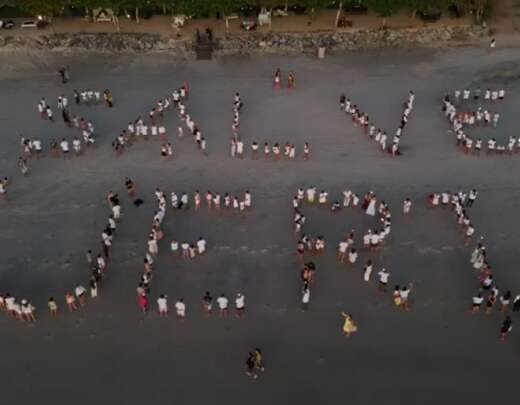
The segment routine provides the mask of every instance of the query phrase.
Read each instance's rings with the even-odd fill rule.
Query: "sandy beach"
[[[476,130],[483,139],[494,137],[505,144],[510,135],[518,136],[515,121],[520,100],[520,49],[503,47],[491,53],[484,46],[443,49],[397,49],[328,56],[323,60],[301,57],[232,57],[209,61],[177,61],[165,55],[106,55],[2,54],[0,80],[0,176],[11,178],[7,199],[0,202],[1,247],[0,291],[30,299],[37,308],[37,323],[21,324],[2,312],[0,316],[2,369],[0,395],[7,402],[100,403],[269,404],[391,404],[486,403],[515,396],[514,380],[520,354],[520,319],[515,312],[513,330],[505,344],[497,340],[503,314],[470,316],[471,299],[480,285],[468,259],[475,243],[466,246],[453,212],[426,207],[426,196],[433,192],[479,189],[479,198],[469,212],[478,236],[483,236],[500,289],[520,293],[520,275],[516,268],[520,218],[517,208],[519,156],[467,156],[458,150],[441,109],[444,94],[458,88],[506,88],[506,100],[492,107],[502,115],[497,129]],[[291,201],[298,187],[312,186],[328,191],[332,200],[348,187],[361,195],[371,189],[393,209],[392,236],[384,248],[376,253],[361,252],[358,264],[351,270],[336,261],[336,243],[351,229],[355,229],[358,244],[364,231],[378,222],[359,211],[347,210],[334,214],[316,207],[305,207],[308,234],[326,236],[326,255],[313,259],[318,268],[308,313],[300,312],[300,265],[296,259]],[[93,120],[98,144],[82,156],[65,160],[45,157],[29,160],[30,176],[23,178],[16,168],[19,135],[41,138],[47,151],[50,138],[72,137],[59,118],[53,125],[39,117],[36,105],[42,96],[54,107],[57,96],[88,88],[113,91],[116,107],[71,105],[71,112]],[[153,312],[143,316],[137,308],[135,294],[156,201],[153,192],[157,186],[166,192],[252,192],[253,211],[241,214],[168,210],[151,293]],[[185,81],[191,85],[186,105],[208,141],[208,157],[204,157],[189,138],[176,137],[177,114],[168,113],[164,122],[175,151],[172,161],[160,161],[160,141],[137,142],[117,158],[109,144],[128,124]],[[89,273],[84,252],[100,250],[100,235],[110,212],[105,196],[110,189],[121,196],[123,217],[117,232],[107,278],[99,297],[75,313],[67,313],[63,295],[78,283],[87,285]],[[342,91],[390,135],[396,130],[409,89],[416,91],[415,107],[401,142],[403,155],[397,158],[381,153],[339,109],[338,98]],[[413,283],[410,312],[396,311],[389,293],[379,294],[375,276],[370,283],[363,282],[362,265],[371,256],[377,272],[383,266],[390,270],[390,285]],[[305,141],[311,144],[310,161],[252,161],[249,150],[252,142],[294,142],[300,152]],[[200,302],[205,291],[233,298],[238,291],[246,295],[245,319],[204,317]],[[238,90],[244,102],[240,125],[247,155],[243,161],[229,157],[233,95]],[[206,256],[190,261],[170,257],[170,239],[195,241],[201,235],[209,242]],[[158,318],[154,300],[163,293],[170,297],[170,305],[182,297],[188,306],[186,322]],[[242,373],[248,350],[262,348],[267,370],[254,382]],[[296,89],[275,91],[271,83],[275,68],[296,71]],[[354,314],[359,332],[348,340],[341,335],[342,310]],[[125,194],[124,176],[131,177],[144,204],[135,208]],[[57,298],[61,314],[53,320],[45,307],[49,295]],[[55,70],[63,64],[69,67],[72,81],[62,86]],[[410,218],[402,217],[402,202],[408,196],[415,204]]]

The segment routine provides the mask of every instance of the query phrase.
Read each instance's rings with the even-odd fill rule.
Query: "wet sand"
[[[516,134],[515,109],[520,100],[518,49],[502,49],[491,55],[485,49],[461,48],[445,50],[389,50],[328,57],[322,61],[300,57],[236,57],[207,62],[181,62],[162,55],[139,56],[59,57],[51,55],[1,55],[5,66],[0,78],[0,120],[3,129],[0,141],[0,175],[12,177],[8,200],[0,202],[1,245],[0,290],[33,300],[39,320],[35,325],[20,324],[4,314],[0,315],[2,374],[1,396],[7,401],[91,404],[116,401],[128,404],[170,402],[195,404],[238,403],[310,404],[343,401],[359,404],[391,404],[484,403],[510,397],[516,392],[512,383],[520,352],[517,324],[506,343],[497,341],[502,314],[469,316],[470,301],[479,284],[468,260],[473,244],[466,246],[452,213],[426,208],[425,196],[432,192],[479,189],[479,198],[469,214],[479,235],[484,236],[499,287],[517,294],[520,289],[515,253],[519,244],[517,202],[520,195],[516,177],[520,164],[518,156],[472,157],[458,151],[440,108],[445,91],[472,86],[506,88],[506,100],[495,107],[502,115],[498,129],[480,133],[503,141]],[[326,236],[327,254],[314,260],[318,268],[308,313],[299,312],[300,292],[299,265],[295,256],[291,200],[298,187],[312,186],[327,190],[332,198],[348,187],[360,194],[370,190],[390,204],[393,214],[392,236],[386,247],[376,254],[362,253],[355,269],[344,268],[335,259],[336,244],[345,232],[356,228],[358,247],[362,233],[377,222],[359,211],[343,211],[333,215],[316,207],[305,207],[308,234]],[[139,313],[134,296],[155,204],[153,191],[157,186],[166,191],[252,193],[254,209],[246,214],[218,214],[206,211],[168,212],[152,287],[152,305],[160,293],[169,294],[171,306],[181,296],[187,304],[187,322]],[[67,160],[47,157],[29,162],[32,174],[25,179],[15,170],[19,134],[43,139],[72,137],[59,120],[54,125],[40,119],[35,106],[42,95],[51,103],[63,92],[71,99],[73,89],[108,88],[114,93],[116,108],[72,106],[72,111],[94,121],[98,146],[81,157]],[[117,159],[109,145],[122,128],[186,80],[192,89],[186,106],[208,140],[209,156],[204,158],[188,138],[180,140],[174,135],[178,120],[172,112],[164,119],[176,155],[172,161],[160,161],[160,142],[138,142]],[[62,295],[80,282],[87,286],[88,269],[83,255],[87,249],[99,250],[100,234],[110,213],[104,197],[110,189],[120,193],[124,218],[118,228],[106,283],[97,300],[74,314],[67,313]],[[410,88],[416,92],[416,104],[402,140],[403,156],[395,159],[383,154],[339,111],[338,96],[343,91],[390,134],[397,128],[403,102]],[[294,142],[300,151],[305,140],[311,143],[311,161],[275,162],[230,159],[229,147],[233,94],[239,90],[245,103],[241,118],[241,133],[249,153],[250,142]],[[410,313],[397,312],[389,296],[378,293],[375,275],[369,284],[362,280],[362,265],[370,255],[378,272],[383,265],[391,272],[390,285],[414,282]],[[239,291],[246,295],[246,319],[203,317],[200,300],[206,290],[232,298]],[[195,241],[201,235],[208,239],[208,255],[189,262],[169,257],[170,239]],[[247,352],[257,346],[263,349],[267,369],[255,383],[242,373]],[[276,67],[297,72],[297,87],[292,91],[273,91],[270,78]],[[341,310],[352,313],[360,331],[348,340],[341,336]],[[145,204],[137,209],[127,200],[123,177],[130,176]],[[61,314],[52,320],[46,310],[46,299],[52,294],[59,300]],[[63,62],[70,67],[72,81],[62,87],[55,72]],[[415,208],[409,220],[401,216],[403,198],[411,197]]]

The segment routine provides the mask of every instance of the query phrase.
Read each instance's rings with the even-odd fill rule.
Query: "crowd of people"
[[[91,121],[76,115],[70,116],[68,97],[60,95],[57,100],[57,107],[61,112],[63,121],[67,127],[79,131],[71,140],[64,136],[59,142],[54,138],[50,139],[48,148],[49,156],[57,158],[62,157],[67,158],[73,156],[78,156],[82,154],[85,147],[91,146],[95,143],[94,132],[94,125]],[[44,148],[42,140],[38,137],[30,138],[20,135],[19,142],[21,153],[18,159],[18,167],[23,175],[29,174],[28,160],[32,158],[40,158],[44,153]],[[54,115],[52,109],[44,97],[38,102],[38,110],[42,119],[48,120],[54,123]]]
[[[480,237],[470,256],[470,262],[473,268],[477,273],[480,286],[476,294],[471,298],[472,306],[471,313],[476,314],[480,312],[482,306],[485,306],[485,313],[490,314],[498,301],[500,306],[499,312],[506,314],[506,315],[500,327],[500,339],[505,340],[507,335],[512,329],[512,322],[511,317],[507,314],[512,303],[512,311],[516,312],[520,311],[520,293],[513,298],[510,290],[504,290],[501,292],[493,274],[493,269],[489,262],[486,248],[483,237]],[[455,193],[446,192],[430,194],[428,197],[428,202],[435,207],[441,206],[445,209],[451,210],[457,217],[457,221],[465,237],[467,245],[475,234],[475,229],[469,217],[468,212],[477,199],[478,193],[477,189],[472,189],[468,192],[462,191]]]
[[[111,208],[111,214],[108,219],[107,224],[101,234],[101,245],[102,251],[95,256],[91,249],[86,252],[86,260],[90,270],[89,291],[80,283],[75,286],[73,290],[70,290],[65,293],[65,302],[70,312],[72,312],[87,304],[88,296],[92,299],[96,298],[101,287],[103,279],[107,272],[108,264],[111,253],[113,237],[116,231],[117,225],[121,217],[121,209],[118,195],[110,191],[107,195],[107,200]],[[9,293],[4,294],[0,294],[0,308],[5,310],[12,316],[20,321],[27,322],[36,322],[35,309],[29,300],[25,299],[18,300]],[[59,306],[54,296],[50,296],[47,302],[48,308],[50,313],[53,317],[58,315]]]
[[[343,201],[337,200],[330,202],[328,197],[329,193],[323,190],[319,191],[313,186],[308,188],[299,188],[293,199],[293,220],[295,233],[298,239],[296,250],[299,261],[303,266],[301,273],[302,286],[301,291],[301,308],[303,312],[308,309],[310,300],[310,288],[315,279],[316,265],[313,261],[305,261],[305,255],[319,256],[324,253],[326,245],[325,238],[321,236],[311,237],[302,232],[307,221],[306,217],[302,211],[302,204],[316,205],[327,207],[333,213],[345,208],[361,209],[367,215],[379,218],[381,229],[373,231],[369,229],[362,237],[362,246],[356,248],[355,235],[355,230],[350,230],[337,246],[337,257],[340,263],[352,267],[358,262],[359,254],[358,249],[367,252],[375,252],[387,241],[391,231],[391,213],[388,204],[384,201],[378,202],[376,195],[372,191],[366,192],[362,198],[350,190],[343,191]],[[393,300],[396,306],[407,310],[412,284],[401,286],[397,285],[393,294]],[[390,273],[383,267],[377,274],[379,282],[378,287],[379,291],[386,292]],[[363,278],[365,282],[369,282],[373,273],[373,264],[371,259],[367,259],[363,268]],[[412,204],[410,199],[406,198],[403,203],[403,215],[410,215]],[[350,315],[349,325],[352,320]]]
[[[179,118],[181,121],[177,128],[177,134],[180,139],[184,136],[184,127],[186,127],[192,135],[193,140],[199,150],[205,155],[207,155],[207,141],[191,116],[187,113],[185,103],[189,93],[188,83],[184,83],[183,85],[176,89],[169,95],[163,99],[158,100],[156,104],[151,108],[148,114],[148,121],[139,116],[134,121],[130,121],[127,126],[112,142],[112,146],[117,155],[121,154],[138,139],[148,140],[150,138],[162,141],[160,152],[161,159],[165,160],[169,159],[174,155],[173,146],[170,142],[166,142],[168,134],[165,126],[163,122],[164,114],[173,107],[177,110]]]
[[[274,75],[273,82],[274,88],[278,90],[282,88],[283,87],[282,78],[282,72],[280,68],[277,68]],[[295,86],[295,74],[292,70],[288,72],[287,77],[287,88],[292,90]]]
[[[443,110],[445,115],[451,124],[453,133],[455,134],[457,147],[466,153],[480,155],[484,148],[487,154],[511,154],[520,152],[520,137],[509,136],[507,144],[500,144],[495,137],[489,138],[486,143],[481,137],[476,139],[468,134],[466,128],[480,126],[497,128],[500,117],[500,114],[483,108],[479,103],[484,102],[497,103],[505,99],[505,90],[494,90],[488,89],[482,94],[481,90],[477,88],[472,91],[468,89],[462,91],[456,90],[452,96],[448,94],[443,98]]]
[[[26,322],[31,323],[36,321],[35,312],[35,308],[29,300],[25,299],[18,300],[9,293],[0,294],[0,310],[5,311],[11,316],[16,319],[22,322]]]
[[[218,309],[218,313],[219,317],[224,318],[228,317],[229,313],[229,300],[223,292],[214,300],[210,292],[206,291],[202,299],[202,310],[206,317],[210,316],[214,313],[213,308],[214,301],[216,302]],[[168,296],[165,294],[160,294],[157,300],[157,310],[160,317],[167,317],[169,313],[169,305]],[[240,292],[236,294],[234,306],[236,318],[242,318],[245,314],[245,296]],[[146,287],[138,287],[138,300],[140,307],[145,313],[148,311],[147,296],[150,291],[146,291]],[[181,297],[174,305],[176,315],[179,320],[184,320],[186,317],[186,304]],[[142,304],[143,302],[147,304],[143,308]]]
[[[359,125],[363,132],[363,134],[368,136],[372,140],[379,144],[382,151],[390,153],[393,156],[397,156],[401,155],[400,144],[404,129],[408,121],[414,105],[415,95],[414,91],[410,91],[407,99],[403,106],[403,111],[400,123],[391,141],[388,137],[387,133],[374,125],[371,122],[368,114],[361,111],[358,106],[343,94],[340,95],[339,101],[341,110],[350,115],[355,126]]]
[[[190,243],[186,241],[182,241],[180,244],[176,239],[172,240],[170,244],[171,252],[173,257],[180,257],[184,259],[193,259],[198,256],[202,256],[206,252],[207,246],[207,241],[203,237],[199,237],[199,239],[194,243]]]
[[[388,204],[379,200],[371,190],[361,197],[350,190],[343,191],[342,198],[330,200],[328,191],[310,188],[299,188],[293,199],[294,216],[293,221],[297,240],[297,253],[302,265],[301,310],[307,311],[310,301],[310,288],[315,279],[316,265],[314,261],[305,261],[306,254],[317,256],[324,253],[326,246],[325,238],[320,235],[313,237],[303,234],[306,218],[301,209],[303,204],[326,206],[333,214],[345,208],[359,208],[370,216],[378,216],[380,225],[376,230],[369,229],[361,238],[362,243],[356,246],[355,230],[350,230],[337,245],[337,259],[342,264],[353,267],[359,260],[359,250],[374,252],[387,242],[391,229],[391,214]],[[150,111],[146,121],[139,117],[128,125],[111,144],[118,154],[137,139],[150,137],[162,140],[161,157],[168,160],[173,154],[173,146],[167,141],[167,132],[163,122],[164,113],[174,106],[182,122],[177,129],[177,136],[182,139],[186,127],[198,147],[205,155],[207,151],[206,141],[192,118],[186,111],[185,100],[188,96],[188,87],[185,83],[165,98],[158,101]],[[465,127],[479,125],[497,127],[500,117],[499,113],[486,110],[479,106],[473,111],[460,112],[460,108],[469,110],[470,103],[489,102],[494,103],[504,100],[505,91],[488,89],[484,92],[467,89],[445,96],[443,109],[457,137],[457,144],[467,152],[479,153],[482,147],[482,139],[474,140],[463,131]],[[89,290],[80,284],[65,293],[65,302],[70,312],[76,310],[98,295],[111,253],[112,243],[122,213],[118,195],[109,191],[107,198],[112,211],[102,235],[102,252],[94,255],[90,249],[86,255],[90,270]],[[486,313],[491,313],[496,303],[500,303],[500,312],[520,311],[520,293],[514,297],[510,290],[500,291],[496,282],[481,238],[471,255],[470,262],[479,275],[480,288],[472,300],[472,313],[478,313],[484,304]],[[414,106],[415,94],[411,90],[404,105],[400,123],[390,143],[386,133],[372,124],[368,116],[344,95],[340,95],[340,108],[351,116],[355,125],[360,126],[364,134],[379,144],[381,149],[395,156],[400,155],[400,140]],[[160,228],[166,213],[166,194],[157,188],[155,193],[157,204],[148,238],[143,270],[137,288],[137,304],[144,313],[148,312],[154,263],[159,253],[159,242],[165,236]],[[95,143],[93,122],[75,115],[71,117],[68,98],[61,94],[57,100],[57,107],[65,124],[80,131],[70,143],[65,137],[59,143],[54,139],[50,141],[50,152],[54,157],[80,155],[84,147]],[[204,203],[210,209],[228,208],[238,211],[251,210],[252,198],[248,190],[241,197],[209,192],[202,194],[196,190],[191,201],[187,193],[170,193],[171,208],[176,209],[187,209],[192,205],[196,211]],[[468,215],[468,211],[477,198],[478,190],[433,193],[428,197],[430,205],[447,207],[454,212],[468,245],[475,234],[475,229]],[[28,299],[17,300],[8,293],[0,296],[0,307],[20,321],[35,322],[35,308]],[[202,236],[195,242],[171,240],[170,245],[171,255],[185,259],[193,259],[206,253],[208,243]],[[244,143],[240,137],[240,115],[244,104],[238,91],[234,97],[231,148],[231,157],[244,158]],[[28,173],[27,159],[41,156],[43,149],[41,139],[20,136],[21,155],[18,164],[23,175]],[[113,97],[109,89],[103,92],[92,90],[74,91],[74,103],[89,106],[105,103],[108,108],[113,107]],[[296,146],[288,141],[282,146],[265,142],[263,148],[264,159],[296,159]],[[385,293],[391,275],[384,267],[375,273],[372,259],[366,259],[363,268],[363,281],[370,282],[373,274],[378,274],[378,290]],[[397,307],[408,310],[412,283],[395,287],[391,297]],[[520,147],[520,138],[511,136],[507,146],[498,145],[494,137],[487,142],[487,152],[517,152]],[[54,111],[43,97],[37,105],[42,119],[55,122]],[[352,315],[342,312],[344,319],[343,333],[347,336],[358,330]],[[229,299],[222,293],[216,300],[220,316],[228,316]],[[168,295],[160,294],[156,301],[160,316],[168,316]],[[247,363],[248,373],[256,378],[255,370],[259,369],[256,351],[250,354]],[[236,317],[244,316],[245,296],[238,292],[235,299]],[[212,314],[213,298],[207,291],[202,300],[202,307],[207,315]],[[186,315],[186,305],[182,298],[174,303],[176,315],[181,321]],[[504,340],[512,327],[512,320],[508,314],[501,325],[500,338]],[[58,304],[53,297],[49,297],[47,306],[52,316],[58,315]],[[254,140],[250,147],[252,159],[258,159],[261,146]],[[403,201],[403,215],[411,215],[412,201],[408,198]],[[126,177],[125,184],[130,198],[134,198],[135,189],[132,181]],[[0,183],[0,195],[5,196],[9,182],[5,177]],[[275,88],[281,88],[281,70],[277,69],[274,79]],[[295,87],[295,73],[289,72],[287,88]],[[309,144],[304,142],[302,157],[306,161],[310,154]]]
[[[170,195],[172,208],[177,209],[188,209],[191,204],[196,211],[205,203],[208,209],[216,209],[225,208],[232,209],[236,211],[241,211],[250,210],[252,207],[252,195],[247,189],[241,199],[239,196],[233,196],[227,192],[222,194],[217,192],[216,193],[209,190],[203,195],[197,189],[193,196],[193,202],[191,203],[188,195],[186,192],[182,192],[179,199],[178,193],[172,192]]]
[[[246,156],[247,152],[244,141],[240,135],[240,115],[244,104],[239,92],[235,92],[233,106],[233,112],[232,135],[230,143],[230,156],[233,158],[242,159]],[[263,142],[263,156],[265,160],[279,161],[282,157],[286,160],[294,160],[298,157],[296,145],[287,141],[282,147],[281,143],[276,142],[271,145],[267,142]],[[252,141],[249,149],[251,158],[256,160],[262,152],[260,149],[260,144],[256,141]],[[310,156],[310,146],[308,142],[304,142],[300,156],[304,160],[308,160]]]
[[[268,142],[265,142],[263,146],[263,156],[265,160],[279,161],[282,157],[286,160],[297,159],[296,145],[286,142],[283,148],[283,152],[279,143],[274,143],[271,147]],[[244,143],[241,139],[231,138],[231,157],[239,159],[243,159],[245,154],[244,147]],[[259,158],[259,144],[255,141],[253,141],[250,146],[251,158],[255,160]],[[302,149],[301,158],[304,160],[308,160],[310,156],[310,148],[309,143],[305,142]]]
[[[112,108],[114,103],[113,96],[110,90],[106,88],[102,93],[97,90],[88,89],[90,90],[83,90],[79,91],[75,89],[73,93],[74,99],[76,104],[80,105],[80,104],[88,106],[98,105],[104,102],[107,107]]]
[[[152,222],[152,228],[148,236],[147,249],[144,260],[144,268],[137,289],[137,302],[140,309],[143,313],[148,313],[150,306],[149,297],[151,290],[151,285],[153,270],[153,265],[159,254],[159,241],[163,239],[164,235],[161,229],[167,210],[167,201],[165,192],[157,188],[154,193],[157,201],[157,205]],[[232,197],[225,192],[222,203],[220,194],[214,194],[208,190],[205,195],[205,203],[208,209],[220,209],[222,204],[224,208],[231,208],[241,211],[252,209],[252,199],[250,191],[246,191],[240,201],[238,197]],[[201,236],[194,244],[184,241],[180,243],[175,239],[170,242],[170,249],[173,257],[180,257],[184,259],[193,259],[198,256],[204,255],[207,249],[207,241]],[[175,192],[171,192],[171,208],[175,210],[187,210],[191,204],[187,193],[181,193],[180,199]],[[168,296],[162,293],[157,300],[158,309],[160,316],[166,316],[168,312]],[[242,316],[245,308],[245,299],[243,293],[238,293],[235,301],[237,316]],[[227,315],[228,299],[222,294],[216,299],[221,316]],[[184,319],[186,312],[186,305],[181,298],[175,305],[177,317]],[[203,202],[200,192],[196,191],[193,197],[193,209],[198,210]],[[211,313],[212,298],[208,291],[204,299],[206,313]],[[127,187],[129,195],[133,196],[133,182]]]
[[[468,215],[469,208],[472,207],[478,196],[478,192],[476,189],[472,189],[468,192],[464,191],[455,192],[445,191],[441,193],[433,193],[428,196],[428,203],[434,207],[441,206],[445,208],[451,208],[457,217],[457,221],[464,235],[467,245],[475,235],[475,228]]]

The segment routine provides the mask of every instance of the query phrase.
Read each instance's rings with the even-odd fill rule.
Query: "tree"
[[[400,7],[401,7],[403,2],[400,0],[367,0],[367,6],[375,11],[382,17],[387,17],[397,12]]]
[[[403,5],[407,6],[411,11],[413,16],[418,11],[432,12],[435,11],[441,11],[447,8],[449,5],[454,3],[454,0],[406,0]]]
[[[480,24],[484,21],[487,16],[491,13],[491,7],[492,5],[490,0],[458,0],[454,2],[460,6],[468,12],[472,13],[476,24]]]
[[[17,7],[24,10],[33,15],[42,15],[50,18],[55,15],[61,14],[66,6],[66,0],[21,0],[16,3]]]
[[[304,0],[300,2],[300,3],[305,6],[307,13],[314,19],[317,13],[318,13],[326,7],[331,3],[329,0]]]

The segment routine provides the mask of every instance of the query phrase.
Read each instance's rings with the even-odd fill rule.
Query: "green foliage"
[[[314,15],[331,4],[333,0],[0,0],[0,4],[12,4],[32,14],[38,14],[55,15],[59,14],[68,6],[93,9],[99,7],[110,8],[117,12],[123,9],[139,8],[144,9],[159,9],[167,12],[188,14],[197,17],[207,17],[218,12],[222,15],[227,15],[237,11],[242,7],[248,6],[271,9],[277,7],[296,5],[305,7],[309,14]],[[429,11],[437,10],[444,11],[452,4],[459,6],[467,11],[472,10],[474,14],[483,17],[490,12],[491,0],[343,0],[344,5],[353,4],[361,4],[383,16],[389,16],[403,9]],[[335,0],[336,4],[341,0]]]
[[[297,3],[305,7],[308,14],[313,16],[315,15],[328,6],[331,2],[330,0],[303,0]]]
[[[422,11],[441,11],[447,9],[451,4],[455,4],[457,2],[453,0],[406,0],[404,5],[413,11],[421,10]]]
[[[366,0],[366,4],[369,8],[373,10],[381,16],[386,17],[396,13],[403,5],[403,0]]]
[[[20,0],[16,2],[16,6],[23,10],[24,10],[33,15],[42,15],[49,16],[61,14],[68,2],[65,0]]]

